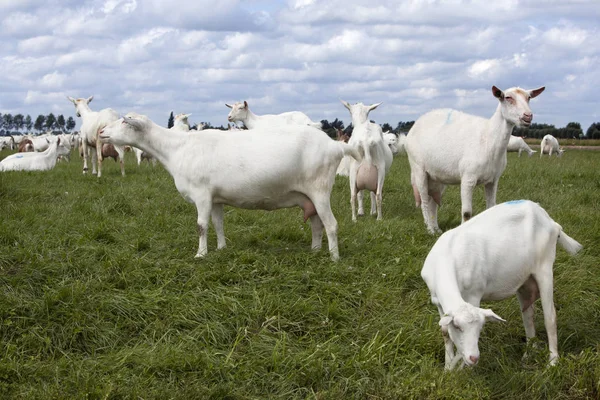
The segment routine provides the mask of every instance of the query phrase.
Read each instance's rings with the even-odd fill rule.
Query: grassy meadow
[[[60,163],[50,172],[0,172],[0,398],[39,399],[400,399],[502,399],[600,399],[600,152],[570,150],[561,158],[518,157],[512,152],[499,186],[498,202],[526,198],[540,203],[568,234],[585,246],[575,258],[559,248],[554,270],[560,361],[556,367],[547,367],[547,344],[540,303],[536,304],[536,326],[538,337],[525,361],[525,335],[517,298],[485,304],[508,322],[486,324],[480,339],[481,360],[475,368],[444,373],[443,341],[438,326],[439,317],[420,274],[423,261],[437,238],[427,235],[420,210],[414,207],[407,157],[397,156],[385,184],[383,222],[367,216],[352,224],[347,178],[337,177],[331,205],[338,221],[341,262],[330,262],[328,251],[310,252],[310,223],[303,223],[299,208],[267,212],[225,208],[225,225],[228,247],[217,252],[214,232],[211,226],[208,257],[194,260],[198,244],[195,207],[183,200],[163,167],[136,166],[132,154],[127,155],[125,179],[120,176],[118,164],[107,159],[101,180],[81,173],[82,161],[74,154],[70,163]],[[440,214],[440,226],[444,231],[460,224],[459,187],[448,188]],[[477,188],[474,199],[474,213],[485,210],[483,187]]]

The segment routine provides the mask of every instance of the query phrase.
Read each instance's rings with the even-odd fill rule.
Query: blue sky
[[[0,0],[0,112],[36,115],[52,113],[75,117],[74,107],[64,97],[95,97],[90,106],[95,110],[110,107],[123,114],[132,110],[147,115],[161,125],[166,123],[170,111],[192,113],[191,122],[209,121],[214,125],[226,125],[228,110],[223,104],[246,100],[256,114],[301,110],[315,120],[340,118],[348,124],[351,117],[338,100],[383,104],[370,116],[380,123],[413,120],[433,108],[451,107],[485,117],[493,115],[497,101],[491,94],[492,84],[502,88],[518,86],[528,89],[546,85],[546,91],[531,103],[535,122],[564,126],[571,121],[581,122],[584,131],[593,122],[600,121],[596,88],[600,87],[600,3],[596,0],[501,1],[421,0],[406,1],[302,0],[280,1],[227,0],[171,1],[146,0]]]

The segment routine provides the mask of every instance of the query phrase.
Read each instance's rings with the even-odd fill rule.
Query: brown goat
[[[18,152],[30,152],[34,151],[32,141],[29,139],[23,139],[20,143],[18,148]]]

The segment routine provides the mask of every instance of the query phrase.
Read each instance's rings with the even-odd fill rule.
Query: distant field
[[[0,398],[43,399],[175,398],[180,399],[445,399],[495,398],[512,399],[600,399],[600,153],[571,150],[561,158],[518,157],[513,152],[499,186],[498,202],[526,198],[540,203],[567,233],[585,246],[576,258],[559,249],[555,266],[555,302],[557,310],[560,361],[557,367],[547,368],[547,341],[539,302],[535,313],[540,347],[531,349],[532,357],[522,362],[525,335],[516,298],[486,304],[508,322],[486,324],[480,339],[481,358],[478,367],[447,373],[443,371],[443,341],[438,326],[439,317],[419,272],[435,238],[427,235],[420,210],[414,208],[407,157],[396,157],[384,189],[384,222],[365,217],[351,223],[347,179],[338,176],[332,197],[332,208],[338,220],[341,262],[332,263],[327,252],[310,253],[310,224],[303,224],[299,208],[267,212],[226,208],[225,227],[229,247],[216,252],[216,238],[211,226],[208,257],[194,260],[198,244],[195,207],[182,199],[163,167],[137,166],[129,153],[124,179],[113,160],[106,161],[102,179],[82,175],[78,156],[46,173],[0,173]],[[443,231],[460,225],[459,189],[448,188],[439,216]],[[475,190],[474,213],[485,210],[483,188]]]

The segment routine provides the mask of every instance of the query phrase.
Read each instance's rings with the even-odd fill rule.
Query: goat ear
[[[76,99],[72,97],[68,96],[67,95],[67,99],[73,103],[74,104],[76,104]]]
[[[93,99],[94,96],[92,96],[94,95],[90,96],[87,100],[88,105]]]
[[[232,108],[232,106],[226,103],[225,102],[226,107],[231,108]]]
[[[349,103],[345,101],[340,99],[340,101],[349,111],[350,109],[350,105]]]
[[[449,315],[445,315],[440,319],[439,324],[440,327],[448,326],[453,321],[453,317]]]
[[[248,109],[246,108],[248,108],[248,104],[247,101],[244,101],[244,108]]]
[[[188,113],[190,114],[184,114],[186,118],[190,117],[192,114],[193,113]]]
[[[373,104],[368,107],[369,108],[369,112],[375,109],[380,105],[383,103],[381,102],[379,103]]]
[[[488,320],[496,322],[506,322],[505,320],[496,314],[490,309],[482,309],[484,317]]]
[[[493,86],[492,89],[493,95],[501,101],[505,100],[504,99],[504,95],[503,91],[498,88],[495,86]]]
[[[122,123],[129,125],[136,130],[142,130],[143,124],[138,120],[137,119],[125,116],[123,117],[123,121]]]
[[[545,87],[539,87],[541,88],[534,89],[529,91],[530,97],[533,98],[537,97],[540,94],[545,90]]]

